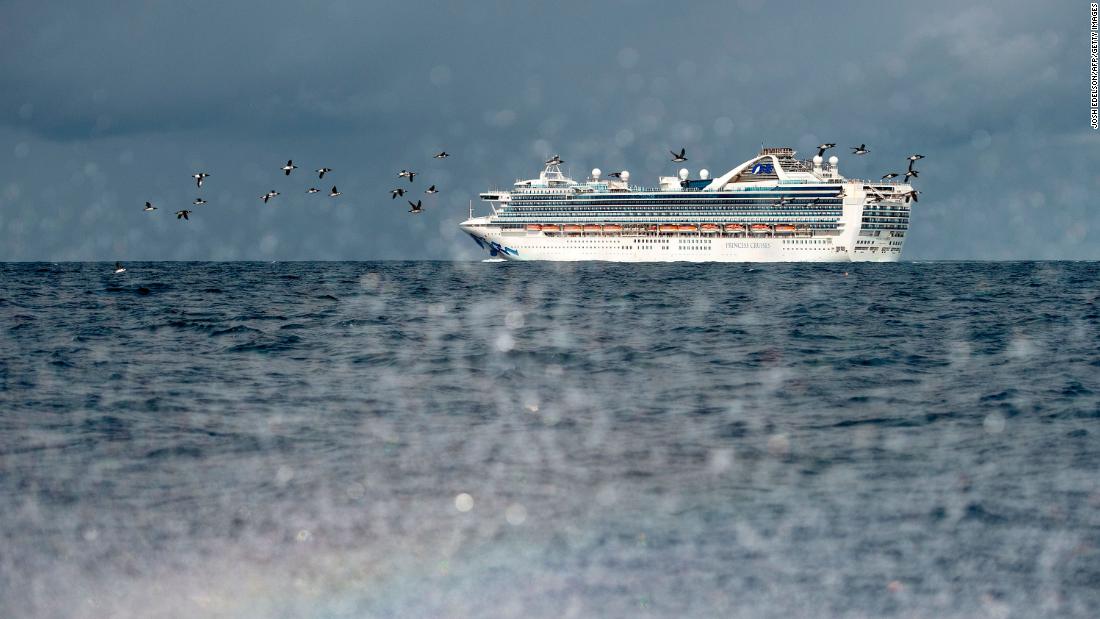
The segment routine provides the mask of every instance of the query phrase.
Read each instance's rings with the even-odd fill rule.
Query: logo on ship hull
[[[519,255],[518,250],[502,245],[494,241],[483,239],[472,233],[468,233],[481,248],[489,250],[490,256],[495,257],[500,254],[515,256]]]

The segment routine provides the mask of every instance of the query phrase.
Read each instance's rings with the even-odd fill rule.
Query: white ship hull
[[[461,226],[491,257],[514,261],[598,261],[621,262],[897,262],[900,258],[904,236],[867,239],[850,234],[827,238],[730,236],[701,234],[628,236],[599,234],[579,235],[546,234],[541,232],[506,232],[500,227],[492,224],[490,217],[475,217],[462,222]]]

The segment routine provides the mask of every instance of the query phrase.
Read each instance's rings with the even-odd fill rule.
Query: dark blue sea
[[[1100,266],[1096,263],[917,263],[825,265],[383,263],[132,263],[118,276],[107,263],[0,264],[0,618],[712,617],[1097,617],[1100,607]]]

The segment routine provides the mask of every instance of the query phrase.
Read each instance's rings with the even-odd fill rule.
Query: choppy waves
[[[469,263],[133,263],[119,276],[104,264],[0,264],[0,615],[17,617],[724,616],[1089,617],[1100,604],[1100,442],[1100,274],[1093,263],[954,263],[857,265],[542,265]]]

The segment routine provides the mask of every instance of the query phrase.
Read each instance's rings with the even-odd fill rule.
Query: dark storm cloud
[[[6,259],[474,257],[475,249],[454,228],[478,190],[536,172],[540,157],[560,152],[578,177],[592,167],[630,169],[640,183],[671,170],[664,151],[687,146],[693,169],[726,170],[754,153],[761,143],[793,145],[804,153],[820,141],[871,145],[868,158],[842,157],[842,172],[868,178],[899,168],[909,151],[924,152],[921,200],[905,255],[912,258],[1096,258],[1100,219],[1087,204],[1096,189],[1097,141],[1088,128],[1084,55],[1088,8],[1001,2],[991,9],[944,2],[892,6],[863,2],[805,7],[749,2],[523,5],[508,3],[445,4],[136,2],[64,7],[32,2],[6,2],[0,31],[10,54],[0,73],[0,163],[0,238]],[[194,167],[210,168],[209,205],[187,228],[134,209],[149,198],[174,206],[194,198],[188,176]],[[387,195],[402,167],[419,169],[444,189],[422,217],[410,218]],[[281,178],[276,167],[292,156],[305,166],[331,165],[344,201],[316,203],[299,194],[311,180]],[[273,187],[285,192],[278,207],[262,208],[255,196]],[[444,163],[428,157],[440,147],[456,154]]]

